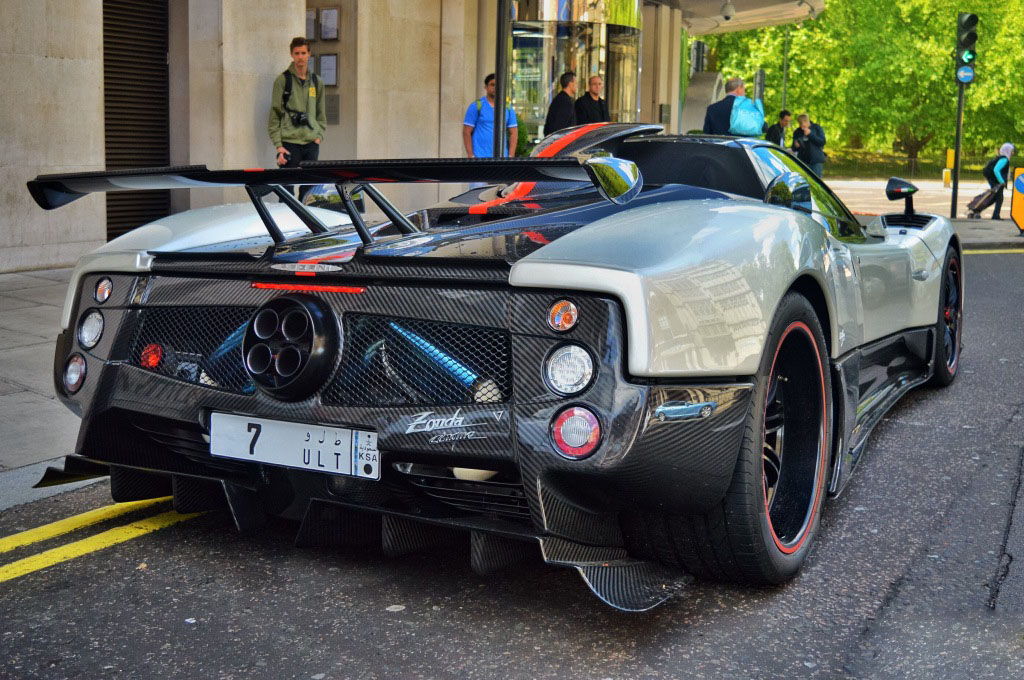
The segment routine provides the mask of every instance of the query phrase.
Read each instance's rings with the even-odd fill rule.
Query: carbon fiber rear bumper
[[[214,481],[240,529],[257,526],[265,513],[303,520],[303,533],[317,535],[330,529],[319,517],[323,506],[388,518],[380,530],[386,548],[410,521],[444,531],[467,530],[477,537],[479,565],[501,563],[494,555],[516,554],[502,540],[541,542],[546,561],[579,568],[593,589],[613,605],[631,609],[667,593],[662,572],[646,596],[621,594],[605,572],[583,573],[592,564],[615,565],[630,574],[650,574],[625,556],[618,517],[638,506],[680,513],[701,512],[720,500],[728,486],[740,444],[751,386],[744,382],[697,385],[642,384],[625,376],[620,308],[612,299],[574,296],[582,321],[571,337],[601,359],[588,390],[570,400],[552,393],[543,380],[543,363],[548,354],[567,340],[545,328],[545,313],[559,292],[521,293],[504,289],[452,292],[431,290],[429,298],[413,289],[383,289],[361,303],[403,317],[441,322],[470,321],[511,333],[512,393],[498,403],[447,405],[333,405],[324,403],[323,390],[303,400],[285,402],[257,390],[232,391],[201,382],[198,371],[165,375],[139,366],[132,349],[135,327],[144,308],[193,305],[216,294],[219,303],[256,307],[275,293],[250,289],[246,282],[149,277],[147,299],[140,305],[129,296],[102,310],[108,327],[100,344],[88,353],[78,346],[70,330],[59,336],[53,365],[59,397],[83,417],[76,453],[90,460],[110,464],[115,470],[171,476],[176,498],[197,484]],[[212,412],[371,429],[378,433],[382,477],[374,481],[212,457],[209,448],[209,421]],[[551,438],[551,422],[569,405],[585,406],[599,416],[602,432],[600,445],[590,458],[572,461],[559,455]],[[473,432],[473,438],[443,437],[410,426],[427,411],[437,418],[461,417],[459,430]],[[68,395],[60,382],[64,363],[77,350],[87,359],[87,379],[78,394]],[[488,481],[467,481],[436,473],[454,466],[492,470],[498,474]],[[352,300],[328,299],[340,318],[351,310]],[[115,289],[136,291],[135,277],[116,277]],[[577,558],[574,546],[592,546],[587,559]],[[93,305],[82,295],[74,319]],[[121,473],[119,484],[144,478]]]

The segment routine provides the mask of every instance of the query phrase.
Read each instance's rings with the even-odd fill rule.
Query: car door
[[[912,288],[913,276],[920,276],[925,262],[933,259],[926,245],[914,236],[887,233],[885,238],[867,235],[861,224],[819,178],[784,151],[770,147],[760,147],[753,150],[762,164],[774,169],[775,173],[797,172],[807,180],[811,189],[812,203],[810,217],[826,228],[839,243],[833,249],[833,255],[842,267],[844,259],[853,268],[858,286],[850,293],[859,298],[859,309],[850,309],[861,322],[859,345],[886,336],[907,327],[914,297]]]

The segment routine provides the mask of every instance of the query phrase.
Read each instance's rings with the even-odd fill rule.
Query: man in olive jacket
[[[307,41],[300,36],[291,41],[290,48],[292,63],[286,71],[276,77],[273,88],[268,124],[268,134],[277,151],[276,162],[279,167],[297,167],[303,160],[317,160],[326,127],[325,100],[322,80],[308,71],[309,47]],[[298,191],[300,200],[311,187],[305,186]]]

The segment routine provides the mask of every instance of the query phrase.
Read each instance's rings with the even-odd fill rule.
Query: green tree
[[[957,86],[954,79],[955,18],[964,8],[955,0],[829,0],[826,10],[816,21],[708,37],[712,67],[722,71],[725,77],[736,75],[750,79],[757,68],[765,68],[768,74],[764,103],[770,119],[781,107],[782,58],[786,32],[791,36],[786,107],[796,113],[805,112],[824,126],[831,146],[867,146],[876,150],[902,149],[913,163],[924,149],[950,147],[954,142]],[[965,147],[984,154],[1005,140],[1024,140],[1024,77],[1024,0],[973,0],[970,10],[979,14],[979,64],[977,81],[967,91],[964,131]]]

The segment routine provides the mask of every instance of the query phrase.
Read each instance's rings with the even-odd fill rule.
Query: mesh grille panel
[[[911,215],[901,214],[887,214],[882,217],[885,226],[890,227],[899,227],[922,228],[928,225],[933,219],[930,215],[924,214],[916,213]]]
[[[342,405],[452,405],[507,402],[511,394],[511,358],[509,333],[497,329],[440,322],[357,314],[344,316],[344,334],[342,364],[338,374],[324,393],[324,403]]]
[[[247,323],[255,309],[250,307],[156,307],[142,310],[139,322],[132,341],[129,362],[134,365],[144,367],[159,374],[191,383],[238,393],[251,394],[256,389],[244,371],[241,344]],[[152,342],[162,347],[162,356],[154,369],[142,364],[143,352]]]

